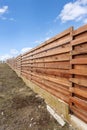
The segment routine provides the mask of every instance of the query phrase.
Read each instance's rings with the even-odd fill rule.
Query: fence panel
[[[70,61],[72,68],[70,71],[71,71],[72,77],[73,78],[70,78],[71,83],[72,81],[72,86],[70,90],[72,94],[72,96],[70,98],[70,107],[73,114],[77,116],[81,119],[87,123],[87,25],[85,26],[84,26],[78,29],[73,32],[73,41],[71,42],[72,48],[72,60]]]
[[[70,53],[71,47],[70,42],[72,38],[71,32],[72,34],[72,27],[62,33],[49,40],[43,44],[34,49],[30,52],[22,56],[22,75],[36,84],[37,84],[42,88],[49,92],[57,97],[58,97],[68,103],[69,102],[69,98],[68,97],[70,96],[69,92],[70,82],[69,80],[70,76],[69,72],[70,68]]]

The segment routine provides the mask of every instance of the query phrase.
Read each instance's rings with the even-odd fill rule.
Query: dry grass
[[[46,105],[43,99],[41,98],[28,87],[25,84],[22,80],[22,79],[17,76],[16,74],[8,65],[4,64],[0,64],[0,130],[71,130],[71,128],[67,125],[62,128],[53,118],[47,111],[46,106]]]

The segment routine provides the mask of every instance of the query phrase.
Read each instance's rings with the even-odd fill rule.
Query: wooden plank
[[[34,59],[28,62],[33,63],[45,62],[49,62],[62,61],[69,61],[70,59],[70,53],[63,53],[65,54],[60,54],[56,55],[49,57],[51,56],[40,58]]]
[[[46,51],[50,49],[60,47],[58,46],[63,46],[65,44],[69,44],[70,40],[71,42],[71,37],[69,35],[66,37],[64,37],[55,41],[51,42],[52,43],[45,45],[47,46],[42,47],[39,49],[33,52],[32,55],[35,55],[44,51]],[[29,56],[30,56],[30,55],[29,54]]]
[[[27,75],[31,75],[31,71],[21,70],[21,72],[26,74]]]
[[[61,77],[56,78],[48,76],[44,75],[46,76],[42,75],[40,75],[39,73],[39,75],[35,73],[30,73],[33,75],[46,80],[56,83],[66,86],[70,87],[70,81],[69,83],[68,79],[64,78],[59,78]]]
[[[70,69],[70,65],[69,62],[55,62],[51,63],[45,63],[45,68],[49,68],[58,69]]]
[[[21,74],[24,74],[28,76],[32,75],[31,74],[31,72],[28,72],[24,70],[20,71],[23,73]]]
[[[24,66],[22,63],[21,67],[32,67],[28,64],[24,64]]]
[[[81,119],[82,120],[86,122],[87,124],[87,116],[85,112],[84,115],[81,111],[73,106],[70,106],[71,109],[74,114],[75,115]]]
[[[47,68],[49,69],[43,68],[45,69],[41,68],[42,69],[37,68],[33,68],[33,71],[35,71],[39,73],[40,72],[44,73],[45,72],[49,73],[47,72],[49,72],[53,74],[54,75],[58,74],[56,73],[66,74],[70,74],[69,70],[57,69],[53,69]]]
[[[70,78],[70,81],[77,84],[81,86],[87,87],[87,80],[76,78]]]
[[[74,55],[78,55],[74,57],[78,57],[77,56],[79,57],[81,56],[82,57],[83,56],[83,59],[85,55],[87,58],[87,43],[83,43],[83,44],[76,46],[74,46],[74,50],[72,50],[71,54]],[[82,53],[83,55],[81,55]]]
[[[44,58],[44,62],[49,62],[62,61],[69,61],[70,59],[70,53],[63,53],[65,54],[61,54],[49,57]]]
[[[74,97],[70,97],[70,102],[73,103],[74,103],[74,105],[78,106],[78,110],[79,108],[85,111],[87,111],[87,101],[81,100],[80,98]]]
[[[29,80],[31,80],[31,76],[28,75],[22,72],[22,73],[20,74]]]
[[[76,59],[72,59],[70,62],[70,64],[87,64],[87,58],[80,58]]]
[[[55,96],[56,97],[57,97],[64,101],[68,103],[69,101],[68,97],[64,96],[64,95],[59,93],[54,90],[51,89],[46,86],[41,84],[38,82],[34,80],[31,81],[33,82],[43,89],[44,89],[48,92]]]
[[[38,58],[47,57],[47,56],[60,54],[70,52],[70,47],[69,46],[67,47],[68,46],[64,47],[60,46],[62,47],[51,48],[50,50],[42,51],[39,53],[35,54],[32,56],[26,55],[26,57],[22,57],[22,61],[24,59],[30,60],[31,58],[31,60],[36,58],[37,59]],[[64,48],[65,48],[65,49],[64,50]]]
[[[54,82],[60,84],[70,87],[70,82],[65,78],[54,78],[46,76],[44,76],[44,79]]]
[[[69,96],[69,92],[68,89],[67,89],[63,86],[56,84],[53,83],[53,82],[42,79],[38,78],[40,77],[32,76],[33,81],[34,80],[37,80],[37,83],[39,80],[40,83],[45,85],[46,86],[48,87],[46,88],[51,88],[53,90],[57,91],[57,92],[62,94],[66,96]],[[61,90],[61,88],[62,88],[62,89]]]
[[[36,63],[30,64],[31,67],[35,67],[44,68],[45,67],[45,63],[44,62],[42,63]]]
[[[70,72],[71,74],[75,74],[80,75],[87,76],[87,69],[71,69]]]
[[[85,36],[83,37],[81,37],[77,39],[71,41],[71,45],[74,46],[84,43],[86,43],[87,41],[87,37]]]
[[[75,64],[74,67],[74,69],[79,69],[85,71],[83,70],[87,70],[87,65],[85,64],[81,65],[83,64],[77,64],[79,65]]]
[[[87,99],[87,91],[81,89],[76,87],[74,87],[70,88],[70,90],[71,92],[76,94]]]
[[[48,52],[43,52],[39,54],[35,55],[31,58],[29,59],[35,59],[43,57],[46,57],[54,55],[61,54],[65,53],[70,52],[70,47],[66,47],[66,48],[57,49],[57,48],[52,50],[46,51]]]
[[[87,31],[87,24],[83,26],[74,31],[73,34],[74,36],[82,33]]]
[[[73,28],[74,27],[71,27],[61,33],[52,38],[48,40],[36,47],[32,49],[28,52],[25,53],[26,56],[29,52],[30,53],[36,51],[36,50],[41,48],[42,47],[47,46],[45,45],[52,43],[50,42],[54,42],[54,41],[63,37],[70,34]],[[71,37],[71,36],[70,35],[70,37]],[[70,39],[70,41],[71,41],[71,40]]]
[[[69,62],[50,62],[52,63],[48,62],[50,63],[39,63],[29,64],[21,65],[25,67],[28,66],[26,67],[30,66],[29,67],[37,68],[41,68],[50,69],[48,68],[53,69],[66,69],[64,70],[70,69],[70,65]]]
[[[70,28],[66,30],[52,38],[44,42],[38,46],[34,48],[22,55],[23,56],[25,57],[27,55],[32,55],[33,53],[34,52],[39,49],[41,48],[45,48],[43,47],[57,40],[58,39],[63,39],[61,38],[67,35],[70,35],[70,39],[68,39],[70,40],[66,42],[68,42],[71,41],[72,37],[70,34],[71,34],[71,32],[73,28],[74,27],[70,27]]]
[[[72,51],[72,55],[76,55],[83,54],[87,54],[87,48],[83,48],[85,49],[79,50],[80,49]]]
[[[43,74],[50,75],[63,77],[68,78],[70,78],[70,75],[68,70],[63,70],[53,69],[49,69],[43,68],[45,69],[41,68],[33,68],[32,71],[38,73],[39,75],[39,73],[43,75]]]
[[[32,63],[26,62],[22,62],[22,65],[30,65]]]
[[[69,87],[61,85],[57,83],[52,82],[47,80],[44,80],[44,83],[46,83],[46,85],[51,86],[55,88],[56,88],[60,89],[61,93],[63,93],[66,95],[65,93],[69,93],[67,94],[71,93],[69,91]],[[63,92],[62,91],[63,89]]]

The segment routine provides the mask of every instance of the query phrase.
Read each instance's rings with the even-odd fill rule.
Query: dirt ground
[[[67,124],[63,127],[61,127],[55,119],[47,112],[46,105],[43,99],[41,98],[28,87],[25,84],[22,80],[22,79],[17,76],[16,74],[8,65],[4,64],[0,64],[0,130],[73,130]]]

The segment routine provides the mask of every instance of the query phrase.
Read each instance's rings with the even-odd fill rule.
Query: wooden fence
[[[80,29],[74,30],[73,27],[72,27],[68,29],[54,37],[28,52],[13,59],[8,59],[7,62],[13,69],[18,71],[19,72],[21,76],[26,77],[26,78],[39,86],[56,97],[60,99],[69,104],[70,109],[70,113],[76,116],[82,120],[87,123],[87,25],[84,26],[79,28]]]
[[[69,99],[71,111],[77,116],[87,123],[87,25],[85,26],[84,26],[74,31],[73,32],[73,40],[71,42],[71,48],[72,46],[71,54],[71,58],[70,62],[71,66],[70,73],[71,71],[71,78],[68,80],[72,82],[70,89],[71,95]]]

